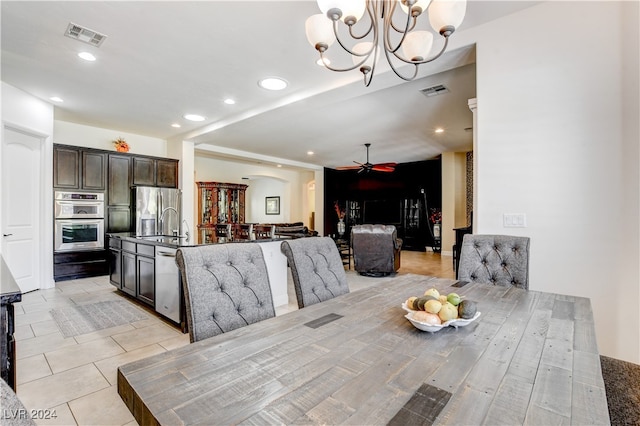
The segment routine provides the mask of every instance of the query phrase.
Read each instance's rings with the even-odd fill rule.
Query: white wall
[[[244,182],[249,185],[246,194],[246,222],[253,223],[280,223],[289,222],[289,210],[281,207],[288,206],[291,202],[291,196],[289,184],[280,180],[269,177],[256,177]],[[280,209],[280,214],[276,215],[267,215],[265,198],[275,196],[280,197],[281,208]]]
[[[599,349],[603,354],[640,363],[640,263],[638,119],[638,2],[545,2],[513,15],[458,34],[452,38],[458,46],[477,43],[477,147],[475,151],[477,179],[477,204],[474,208],[475,232],[531,236],[530,289],[589,297],[594,311]],[[528,226],[524,228],[503,228],[503,213],[526,213]]]
[[[41,272],[40,288],[49,288],[54,285],[53,276],[53,203],[51,187],[53,174],[52,165],[53,152],[52,145],[54,114],[54,109],[52,105],[28,94],[3,82],[1,82],[1,111],[0,115],[2,122],[1,137],[4,137],[4,126],[7,125],[25,130],[29,132],[45,136],[45,141],[41,152],[43,163],[41,185],[40,189],[43,211],[40,225],[41,235],[40,240]],[[0,225],[3,225],[1,216],[3,197],[0,193]],[[0,157],[0,168],[2,163],[2,158]],[[2,152],[0,148],[0,156]]]
[[[167,144],[166,140],[124,132],[114,129],[107,129],[89,126],[57,120],[54,121],[54,143],[100,149],[110,151],[115,151],[113,141],[120,137],[126,140],[130,148],[129,153],[161,157],[167,157]]]

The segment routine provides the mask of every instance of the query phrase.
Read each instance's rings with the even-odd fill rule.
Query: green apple
[[[449,293],[447,296],[447,301],[453,305],[456,306],[461,302],[461,297],[456,293]]]

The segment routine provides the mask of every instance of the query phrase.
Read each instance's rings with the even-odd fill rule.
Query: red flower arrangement
[[[434,224],[436,223],[440,223],[442,219],[442,214],[440,209],[436,208],[430,208],[430,212],[429,221]]]
[[[339,219],[344,219],[345,215],[345,211],[344,211],[341,209],[339,204],[338,201],[334,201],[334,208],[336,212]]]

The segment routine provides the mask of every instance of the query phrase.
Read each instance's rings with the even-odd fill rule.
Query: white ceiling
[[[359,72],[333,73],[315,64],[317,53],[305,40],[304,20],[319,11],[315,1],[140,1],[136,2],[56,1],[1,1],[2,80],[43,100],[59,95],[65,102],[55,107],[55,119],[166,139],[177,138],[194,140],[198,148],[227,155],[242,152],[264,158],[333,167],[365,160],[364,142],[372,143],[370,162],[409,162],[432,158],[442,152],[471,149],[472,139],[472,117],[466,101],[475,96],[475,52],[473,46],[453,51],[423,68],[417,81],[405,82],[389,71],[376,73],[371,87],[365,88]],[[461,31],[538,3],[519,1],[470,1]],[[100,48],[63,36],[70,21],[108,36]],[[290,82],[286,90],[272,93],[257,86],[258,79],[275,74]],[[443,83],[451,92],[428,99],[418,90]],[[205,123],[190,123],[181,117],[188,112],[207,116]],[[79,51],[93,52],[98,61],[88,63],[76,57]],[[231,106],[222,103],[229,96],[238,102]],[[437,126],[447,130],[442,135],[432,133]],[[181,123],[181,129],[172,128],[171,123]],[[307,150],[314,150],[315,156],[307,156]]]

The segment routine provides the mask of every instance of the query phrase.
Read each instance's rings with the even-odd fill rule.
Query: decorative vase
[[[340,237],[342,238],[345,232],[346,228],[343,218],[340,218],[338,223],[337,226],[337,230]]]

